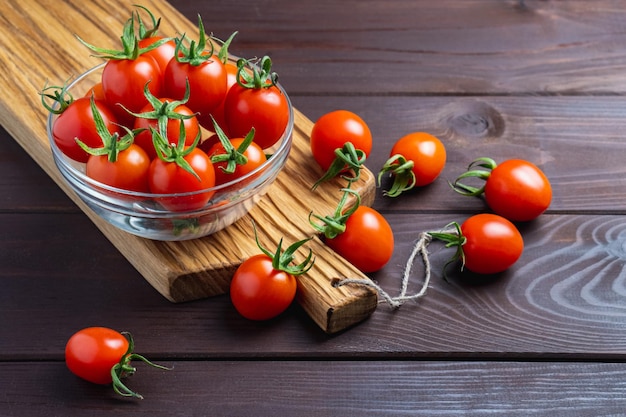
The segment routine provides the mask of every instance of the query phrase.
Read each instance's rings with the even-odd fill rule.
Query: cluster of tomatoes
[[[198,39],[190,41],[184,34],[179,38],[165,38],[156,34],[160,22],[145,8],[152,20],[152,27],[146,27],[138,12],[132,14],[124,26],[121,51],[102,49],[78,39],[104,61],[101,78],[83,97],[74,98],[65,87],[46,87],[42,93],[43,104],[57,116],[51,129],[57,147],[69,158],[84,164],[87,176],[114,188],[146,194],[192,193],[189,197],[158,200],[166,209],[174,211],[191,210],[203,207],[213,195],[214,187],[235,180],[262,165],[268,159],[264,151],[280,140],[288,124],[289,116],[288,100],[276,83],[277,77],[271,70],[271,61],[268,56],[253,62],[243,59],[233,61],[229,59],[228,46],[235,35],[223,43],[206,35],[200,18]],[[57,104],[49,105],[46,99],[51,99]],[[215,43],[221,44],[218,52]]]
[[[287,100],[278,87],[269,58],[265,57],[255,66],[242,59],[234,63],[228,60],[227,48],[232,38],[222,44],[219,52],[214,54],[213,39],[207,39],[200,19],[198,41],[164,38],[157,35],[158,22],[151,13],[152,28],[146,28],[138,14],[130,18],[124,28],[122,52],[101,49],[82,42],[106,60],[101,79],[85,96],[75,99],[63,87],[50,94],[46,88],[41,97],[53,99],[59,105],[45,107],[59,114],[52,128],[55,142],[67,157],[86,164],[86,175],[113,187],[138,192],[165,194],[205,190],[244,175],[265,161],[264,151],[276,143],[283,134],[289,118]],[[476,273],[491,274],[506,270],[522,255],[523,239],[513,222],[532,220],[543,213],[551,202],[552,192],[548,179],[533,163],[515,158],[499,164],[488,158],[479,158],[470,164],[468,170],[450,184],[453,190],[468,196],[483,196],[492,212],[473,215],[460,225],[455,222],[451,231],[429,232],[431,236],[457,248],[454,260],[460,259],[464,267]],[[358,193],[350,187],[359,179],[360,170],[372,150],[372,133],[361,117],[347,110],[337,110],[324,115],[314,123],[310,143],[312,156],[325,172],[320,182],[340,175],[347,181],[335,212],[329,215],[312,214],[310,220],[312,228],[322,234],[326,244],[362,271],[368,273],[382,269],[391,258],[394,248],[394,235],[387,220],[373,208],[361,205]],[[282,240],[274,252],[260,245],[255,228],[255,237],[261,253],[243,261],[231,280],[230,297],[237,311],[250,320],[267,320],[284,312],[294,300],[297,287],[295,276],[306,273],[315,263],[311,251],[303,262],[294,265],[295,252],[310,239],[298,241],[282,250]],[[138,359],[160,368],[134,352],[131,335],[99,327],[83,329],[70,338],[66,347],[66,362],[72,372],[90,382],[112,384],[117,393],[142,398],[126,387],[120,379],[135,372],[129,361]],[[439,177],[446,163],[446,148],[439,139],[425,132],[413,132],[399,139],[392,147],[389,158],[378,173],[379,186],[384,175],[392,176],[392,186],[383,194],[395,198],[413,188],[428,185]],[[189,199],[162,200],[161,204],[172,210],[185,210],[202,207],[213,196],[208,192]],[[469,186],[463,182],[471,177],[485,181],[482,187]],[[210,139],[201,137],[204,131],[216,132]]]

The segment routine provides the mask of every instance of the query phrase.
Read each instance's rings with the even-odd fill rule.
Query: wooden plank
[[[3,266],[0,296],[0,361],[12,360],[61,359],[67,338],[77,329],[96,324],[133,332],[142,352],[156,357],[231,358],[320,358],[390,357],[395,359],[419,357],[432,359],[471,357],[475,359],[505,357],[509,360],[535,358],[563,360],[625,360],[626,352],[623,263],[626,256],[622,243],[626,228],[622,215],[547,215],[521,229],[527,245],[524,254],[512,269],[492,281],[477,280],[475,276],[450,272],[450,284],[442,280],[441,269],[452,253],[440,244],[430,245],[433,277],[426,296],[395,311],[382,304],[368,320],[348,331],[329,336],[322,333],[297,303],[281,317],[266,323],[251,322],[238,316],[227,296],[174,305],[156,293],[83,216],[76,214],[1,213],[3,232],[0,236],[0,262]],[[398,294],[403,266],[420,231],[437,230],[451,221],[461,221],[469,214],[447,213],[434,214],[412,211],[387,215],[396,235],[396,250],[389,266],[372,276],[390,295]],[[409,283],[409,292],[420,287],[423,270],[418,263]],[[74,238],[79,231],[83,237],[80,242]]]
[[[626,93],[626,34],[623,29],[626,12],[621,1],[594,0],[592,8],[587,0],[555,1],[525,0],[522,8],[519,0],[454,0],[442,1],[418,0],[388,2],[375,0],[303,2],[265,0],[236,2],[222,1],[207,3],[172,0],[178,9],[193,20],[198,12],[206,16],[207,27],[221,37],[229,36],[233,27],[242,29],[233,46],[240,56],[255,56],[259,50],[272,55],[284,74],[281,82],[294,94],[322,95],[417,94],[578,94],[582,93],[621,94]],[[221,13],[211,13],[217,7]]]
[[[52,160],[44,129],[45,113],[37,94],[49,79],[60,85],[70,75],[82,72],[90,67],[87,50],[74,38],[75,32],[83,38],[103,46],[107,42],[114,43],[125,20],[130,16],[131,6],[106,2],[91,2],[78,6],[69,2],[56,2],[54,7],[12,1],[2,11],[0,34],[2,64],[16,73],[14,79],[2,78],[0,86],[12,100],[0,102],[0,123],[91,219],[116,247],[159,292],[171,301],[180,302],[221,294],[227,291],[233,271],[243,259],[258,252],[251,234],[251,219],[255,220],[274,244],[282,237],[291,241],[302,239],[312,234],[307,218],[311,208],[325,212],[332,212],[338,199],[333,192],[341,188],[338,182],[324,184],[317,192],[311,192],[310,187],[321,174],[319,167],[314,166],[308,152],[308,134],[312,123],[296,110],[296,118],[292,152],[285,168],[270,191],[252,211],[235,225],[206,238],[183,242],[155,242],[129,235],[105,223],[79,200],[63,182]],[[317,265],[298,281],[298,299],[317,324],[326,332],[335,332],[351,326],[368,317],[376,307],[376,294],[371,290],[359,288],[335,288],[329,283],[336,277],[365,276],[316,239],[309,245],[317,254]],[[193,25],[167,4],[158,0],[144,4],[158,16],[164,16],[163,34],[168,35],[197,31]],[[364,205],[373,202],[373,176],[365,172],[356,189],[362,192]],[[290,207],[291,217],[285,217],[285,207]],[[17,34],[28,33],[25,40]],[[13,56],[21,56],[22,60],[14,60]],[[36,49],[28,49],[34,42]]]
[[[110,387],[93,385],[71,375],[62,362],[0,362],[0,402],[5,417],[67,415],[92,417],[128,414],[131,409],[134,416],[156,416],[172,408],[172,402],[184,400],[171,415],[252,416],[258,417],[282,415],[331,416],[407,416],[461,415],[470,416],[584,416],[591,415],[616,416],[623,415],[626,369],[622,363],[504,362],[359,361],[208,361],[164,361],[174,369],[168,373],[139,364],[137,373],[126,383],[146,398],[141,402],[119,400]],[[207,381],[211,381],[211,389],[200,389]]]

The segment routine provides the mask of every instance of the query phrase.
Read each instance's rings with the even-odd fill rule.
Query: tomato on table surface
[[[461,194],[471,196],[484,196],[487,205],[496,213],[512,221],[529,221],[536,218],[546,211],[552,201],[552,190],[550,182],[546,176],[534,163],[521,159],[511,159],[498,164],[492,158],[478,158],[470,164],[468,171],[458,177],[452,185],[455,190]],[[485,181],[482,187],[474,187],[464,184],[460,181],[469,178],[478,178]],[[474,169],[478,167],[483,169]]]
[[[521,233],[512,222],[501,216],[489,213],[482,213],[470,217],[459,226],[458,223],[452,223],[457,233],[437,232],[430,232],[431,237],[447,242],[447,247],[457,247],[457,252],[452,260],[462,260],[462,266],[473,272],[480,274],[496,274],[506,270],[516,263],[523,253],[524,243]]]
[[[301,275],[310,270],[314,263],[310,249],[307,258],[299,264],[294,265],[295,252],[310,239],[305,239],[294,243],[283,251],[281,238],[276,251],[272,253],[262,246],[259,242],[255,227],[255,238],[258,246],[262,253],[252,256],[244,261],[237,269],[232,279],[230,287],[230,296],[235,309],[244,317],[248,319],[258,321],[271,319],[281,314],[293,303],[297,290],[297,282],[295,276]]]
[[[443,144],[437,137],[425,132],[414,132],[400,138],[393,146],[390,152],[390,157],[383,166],[378,176],[379,185],[383,174],[390,173],[394,177],[392,187],[384,193],[392,198],[417,186],[420,187],[430,184],[438,178],[446,164],[446,150]]]
[[[71,336],[65,345],[65,362],[69,370],[78,377],[90,382],[103,385],[112,383],[115,392],[123,396],[142,398],[142,396],[126,387],[121,379],[134,374],[136,369],[130,365],[132,360],[140,360],[155,368],[167,370],[168,368],[153,363],[144,357],[133,352],[134,344],[132,336],[126,332],[121,333],[115,330],[104,327],[88,327],[78,331]]]

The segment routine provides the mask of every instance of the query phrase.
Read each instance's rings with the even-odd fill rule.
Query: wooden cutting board
[[[69,1],[34,1],[8,0],[0,10],[0,60],[4,73],[10,73],[12,77],[1,77],[0,123],[83,211],[155,289],[172,302],[183,302],[227,293],[232,275],[242,260],[259,252],[253,237],[252,220],[256,223],[261,241],[266,247],[275,247],[281,237],[289,244],[315,234],[307,219],[310,211],[325,215],[333,212],[341,195],[340,188],[345,184],[339,179],[326,183],[311,192],[311,186],[323,173],[310,156],[309,143],[312,122],[296,110],[292,150],[286,166],[268,192],[249,214],[231,226],[208,237],[182,242],[165,242],[148,240],[131,235],[104,222],[87,207],[64,182],[53,161],[45,130],[47,113],[41,104],[38,93],[46,84],[59,85],[99,63],[76,39],[75,34],[91,43],[108,48],[118,48],[122,26],[131,15],[132,5],[121,0],[102,0],[73,3]],[[326,332],[333,333],[343,330],[365,319],[376,309],[377,294],[368,288],[347,286],[336,288],[331,285],[332,279],[345,277],[364,278],[363,274],[316,238],[305,244],[305,250],[312,249],[316,258],[315,266],[298,280],[298,301],[315,322]],[[177,33],[197,33],[197,27],[163,0],[142,1],[156,16],[162,17],[161,34],[174,37]],[[374,176],[365,169],[355,188],[362,194],[362,204],[371,205],[375,194]]]

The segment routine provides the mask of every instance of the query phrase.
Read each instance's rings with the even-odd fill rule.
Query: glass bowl
[[[269,157],[265,163],[247,175],[225,184],[196,192],[175,194],[157,194],[133,192],[112,187],[89,178],[85,173],[85,164],[74,161],[63,154],[54,141],[52,134],[52,128],[57,116],[50,114],[47,120],[47,135],[55,163],[65,181],[84,203],[102,219],[118,228],[134,235],[153,240],[174,241],[194,239],[212,234],[228,226],[247,214],[266,192],[284,166],[291,148],[294,119],[293,108],[288,96],[282,87],[277,85],[288,101],[289,115],[288,124],[280,140],[271,148],[264,150]],[[190,211],[169,211],[158,203],[159,199],[169,199],[186,197],[213,191],[213,196],[204,207]],[[104,64],[100,64],[77,77],[69,84],[68,91],[75,97],[81,97],[99,80]]]

